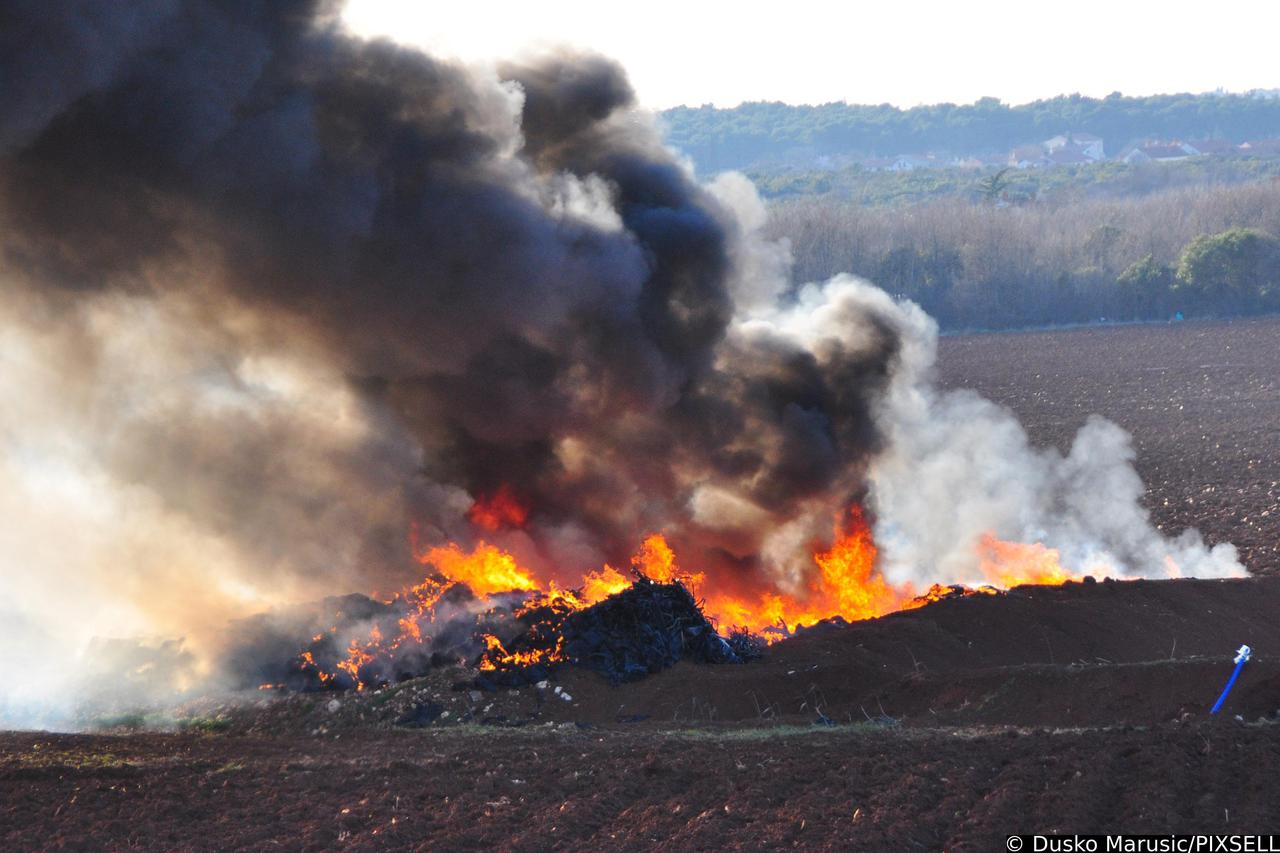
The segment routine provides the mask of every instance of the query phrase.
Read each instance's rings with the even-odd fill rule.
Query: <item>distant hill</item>
[[[943,104],[902,109],[886,104],[872,106],[835,103],[813,106],[794,106],[776,102],[750,102],[731,109],[678,107],[662,113],[670,143],[691,156],[703,172],[785,165],[811,167],[870,158],[929,152],[988,158],[1002,157],[1015,147],[1065,133],[1090,134],[1105,140],[1108,156],[1142,139],[1224,139],[1234,143],[1280,136],[1280,96],[1273,90],[1242,94],[1185,94],[1128,97],[1115,93],[1102,99],[1070,95],[1013,107],[989,97],[967,105]]]

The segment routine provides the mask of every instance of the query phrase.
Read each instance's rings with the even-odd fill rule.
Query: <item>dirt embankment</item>
[[[809,722],[824,717],[843,724],[886,716],[909,726],[1002,724],[1062,726],[1148,724],[1206,712],[1232,669],[1233,651],[1243,643],[1260,650],[1231,697],[1227,710],[1251,720],[1280,710],[1280,577],[1231,581],[1145,581],[1020,588],[1004,596],[970,596],[847,626],[814,629],[769,649],[763,662],[744,666],[680,666],[624,688],[612,688],[582,673],[567,674],[565,684],[580,704],[549,703],[547,714],[551,719],[583,719],[599,723],[640,715],[661,722]]]

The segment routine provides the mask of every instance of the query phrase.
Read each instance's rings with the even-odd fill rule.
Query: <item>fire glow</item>
[[[375,627],[348,645],[343,659],[329,672],[322,668],[310,651],[301,653],[296,665],[322,688],[350,684],[361,690],[378,683],[369,677],[366,665],[416,646],[424,647],[443,626],[437,624],[437,605],[450,589],[460,585],[483,606],[494,596],[516,594],[515,616],[549,616],[533,622],[535,631],[553,632],[564,615],[596,604],[629,588],[640,577],[659,584],[679,582],[698,599],[704,613],[722,634],[732,631],[747,632],[770,642],[792,635],[798,628],[833,619],[857,621],[923,606],[943,598],[997,592],[1023,584],[1057,585],[1080,577],[1061,567],[1058,551],[1042,544],[1005,542],[987,533],[977,544],[978,567],[986,584],[976,587],[934,585],[921,591],[909,583],[893,584],[882,574],[872,529],[861,507],[855,504],[840,515],[830,547],[815,549],[807,587],[795,593],[774,588],[746,593],[713,588],[703,573],[686,571],[662,533],[649,534],[642,542],[627,572],[608,565],[585,574],[577,586],[565,587],[521,565],[514,555],[482,539],[468,550],[453,542],[416,551],[417,560],[432,571],[422,582],[405,590],[389,602],[407,609],[398,620],[398,634],[389,637]],[[480,670],[553,664],[563,659],[563,637],[554,637],[534,650],[510,651],[497,635],[477,629],[477,640],[484,646],[477,665]],[[476,527],[485,530],[522,524],[528,513],[508,492],[500,489],[493,498],[477,501],[469,517]]]

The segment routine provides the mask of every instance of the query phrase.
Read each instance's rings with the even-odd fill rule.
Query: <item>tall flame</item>
[[[640,550],[632,559],[633,566],[647,577],[661,583],[668,583],[674,580],[679,580],[689,587],[696,588],[706,579],[702,573],[686,573],[677,566],[674,552],[661,534],[652,534],[643,541]]]
[[[899,608],[914,594],[908,584],[896,589],[892,588],[876,568],[878,553],[871,530],[864,517],[861,508],[855,505],[849,509],[849,522],[845,533],[837,537],[830,550],[814,556],[820,570],[818,590],[824,609],[835,611],[830,615],[840,615],[848,619],[862,619],[875,617]]]
[[[828,549],[814,554],[813,559],[818,570],[807,589],[801,595],[788,595],[774,591],[762,593],[753,600],[726,593],[714,593],[708,596],[705,607],[707,615],[720,624],[746,628],[754,633],[777,627],[784,633],[797,626],[837,616],[850,620],[871,618],[910,606],[915,597],[911,584],[891,585],[877,569],[878,552],[870,527],[860,506],[854,505],[847,512],[842,524],[837,526],[833,543]]]

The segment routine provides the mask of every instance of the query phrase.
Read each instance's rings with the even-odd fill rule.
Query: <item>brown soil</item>
[[[1011,831],[1255,832],[1274,827],[1273,779],[1280,762],[1280,728],[1222,723],[1140,730],[903,732],[884,730],[753,730],[745,736],[688,732],[664,734],[530,729],[383,733],[330,738],[140,735],[126,737],[24,734],[0,737],[0,845],[7,849],[375,849],[640,849],[697,850],[786,848],[995,850]]]
[[[1273,779],[1280,768],[1280,619],[1280,576],[1236,581],[1101,582],[961,598],[863,623],[814,629],[769,649],[763,662],[742,666],[681,666],[634,684],[614,688],[592,673],[568,670],[547,686],[489,693],[473,691],[462,668],[364,695],[269,695],[194,703],[176,715],[206,733],[0,734],[0,849],[470,848],[530,849],[713,848],[1001,849],[1006,832],[1254,832],[1274,829]],[[968,384],[1019,411],[1035,440],[1064,447],[1087,414],[1098,410],[1134,432],[1154,516],[1170,530],[1196,525],[1212,540],[1236,540],[1255,572],[1280,574],[1275,524],[1280,461],[1280,320],[1232,324],[1141,327],[944,339],[942,377],[951,385]],[[1221,715],[1206,714],[1232,668],[1231,652],[1243,642],[1257,650]]]

